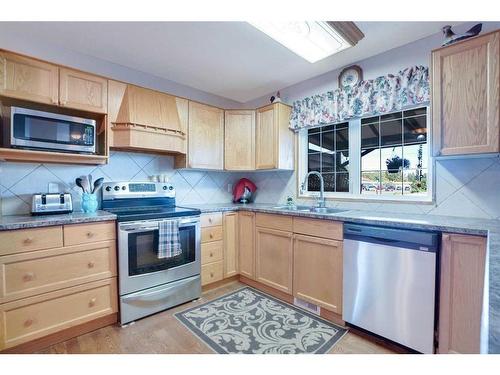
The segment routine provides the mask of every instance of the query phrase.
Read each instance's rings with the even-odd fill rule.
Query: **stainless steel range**
[[[152,182],[112,182],[103,184],[102,209],[117,214],[118,238],[118,254],[120,313],[120,322],[124,324],[143,317],[201,297],[200,220],[200,210],[175,206],[175,189],[171,184]],[[168,258],[158,258],[159,234],[159,223],[166,220],[179,220],[179,235],[182,251],[180,255]]]

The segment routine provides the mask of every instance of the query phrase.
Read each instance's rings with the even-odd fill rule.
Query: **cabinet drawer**
[[[202,265],[213,262],[223,260],[223,241],[216,241],[202,244],[201,249],[201,261]]]
[[[48,227],[20,230],[4,231],[0,233],[0,255],[12,254],[30,251],[61,247],[63,246],[62,226],[54,226],[52,227]]]
[[[217,213],[212,213],[202,214],[200,219],[201,225],[201,227],[217,226],[221,226],[222,224],[222,213],[220,212],[215,212]]]
[[[98,243],[18,254],[0,257],[0,303],[48,292],[67,287],[116,276],[116,260],[115,241],[107,241]]]
[[[334,221],[317,219],[313,219],[294,217],[293,220],[293,232],[317,237],[320,237],[337,240],[343,240],[343,223]]]
[[[211,283],[222,280],[223,276],[223,261],[202,265],[201,269],[201,273],[202,285],[210,284]]]
[[[77,245],[94,242],[109,240],[113,240],[116,238],[115,229],[115,221],[110,221],[108,222],[103,222],[87,224],[64,225],[64,245],[66,246]]]
[[[117,308],[116,278],[113,278],[87,284],[16,301],[0,305],[0,350],[18,345],[95,319],[116,312]]]
[[[266,214],[262,213],[256,213],[256,226],[262,227],[264,228],[280,230],[287,231],[291,232],[293,227],[292,222],[292,217],[283,215]]]
[[[202,228],[201,231],[201,241],[202,243],[222,240],[223,236],[223,231],[222,226],[219,226],[215,227],[210,227]]]

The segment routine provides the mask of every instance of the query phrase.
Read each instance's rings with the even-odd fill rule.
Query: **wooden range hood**
[[[152,90],[120,82],[110,81],[110,104],[109,112],[112,134],[110,138],[110,145],[115,148],[120,149],[160,152],[174,154],[186,154],[187,148],[187,123],[188,101],[184,99]]]

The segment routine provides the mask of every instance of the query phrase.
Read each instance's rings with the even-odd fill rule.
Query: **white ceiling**
[[[364,32],[365,38],[356,46],[313,64],[306,61],[245,22],[78,22],[30,22],[19,24],[23,31],[42,39],[70,50],[99,58],[243,103],[299,82],[439,32],[443,24],[438,22],[357,22],[358,27]]]

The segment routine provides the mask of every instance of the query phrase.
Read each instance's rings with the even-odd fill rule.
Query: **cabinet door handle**
[[[86,235],[89,239],[90,238],[94,236],[94,233],[89,231],[89,232],[86,233]]]
[[[213,252],[210,252],[209,257],[213,257]]]
[[[33,237],[28,237],[26,238],[25,238],[23,242],[25,243],[23,244],[31,244],[33,241],[34,240]]]
[[[26,327],[30,327],[33,323],[34,321],[32,319],[28,318],[24,323],[25,328]]]
[[[26,273],[23,277],[23,281],[28,282],[28,281],[32,281],[33,280],[35,275],[33,274],[35,273],[30,272]]]
[[[210,239],[213,239],[214,236],[213,233],[210,233],[209,235]]]
[[[94,307],[96,303],[96,298],[91,298],[93,299],[90,299],[88,306],[89,304],[89,307]]]
[[[214,277],[214,273],[212,271],[210,274],[211,279],[212,278]]]
[[[89,269],[94,268],[95,264],[95,263],[91,261],[89,262],[88,263],[88,267]]]

